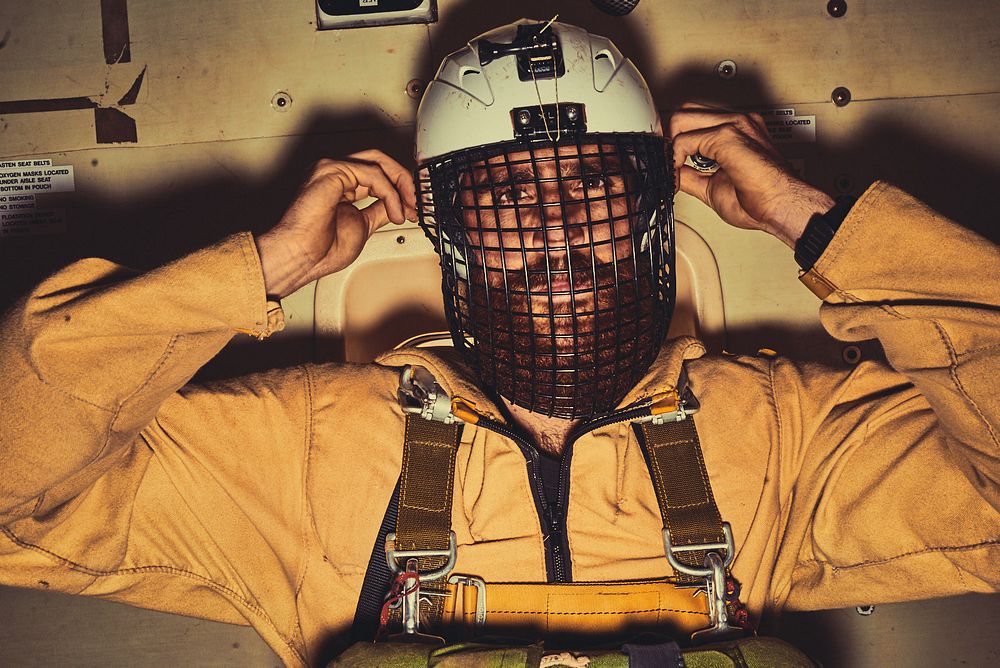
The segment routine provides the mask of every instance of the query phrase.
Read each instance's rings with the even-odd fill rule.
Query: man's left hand
[[[827,212],[834,204],[833,198],[799,179],[771,141],[761,115],[729,112],[687,102],[673,114],[668,125],[668,135],[673,145],[673,158],[678,190],[693,195],[709,206],[726,222],[737,227],[762,230],[771,234],[793,248],[813,214]],[[696,153],[718,162],[719,168],[714,174],[705,174],[683,163]]]

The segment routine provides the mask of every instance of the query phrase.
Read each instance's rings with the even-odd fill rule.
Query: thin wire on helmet
[[[662,343],[674,299],[673,223],[670,206],[671,175],[664,159],[662,138],[651,134],[617,133],[573,135],[558,142],[515,140],[460,151],[428,161],[417,168],[417,180],[421,225],[440,254],[446,314],[455,344],[488,390],[532,411],[563,418],[591,417],[611,411],[647,370]]]

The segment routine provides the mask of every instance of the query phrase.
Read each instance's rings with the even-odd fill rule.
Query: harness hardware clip
[[[448,575],[454,568],[457,556],[457,546],[455,532],[451,531],[449,537],[449,548],[441,550],[395,550],[396,533],[390,533],[386,536],[385,547],[386,561],[391,573],[398,574],[405,570],[399,566],[399,560],[413,560],[423,558],[447,558],[445,565],[437,569],[423,573],[418,573],[420,579],[424,581],[432,581],[440,579]]]
[[[723,564],[724,568],[729,568],[735,557],[734,541],[731,528],[728,522],[722,522],[722,528],[725,542],[676,546],[671,543],[669,529],[664,528],[662,533],[665,552],[668,562],[677,572],[694,577],[707,578],[713,576],[713,569],[709,564],[702,568],[681,563],[674,555],[678,552],[687,552],[704,551],[717,554],[718,550],[726,550]]]
[[[449,584],[462,584],[464,587],[473,586],[477,587],[477,598],[475,620],[475,624],[477,628],[485,626],[486,620],[486,585],[484,579],[474,576],[453,575],[448,579]]]
[[[742,628],[730,624],[727,600],[726,571],[735,559],[734,541],[730,524],[723,521],[722,526],[724,538],[723,542],[676,546],[671,543],[670,533],[667,528],[663,528],[663,538],[666,557],[670,565],[679,573],[695,577],[704,578],[709,610],[710,626],[692,633],[692,641],[720,640],[743,632]],[[676,553],[706,551],[705,566],[701,568],[682,563],[676,557]],[[720,551],[724,551],[724,556],[720,556]]]
[[[404,413],[418,414],[424,419],[440,422],[447,425],[464,421],[453,412],[453,402],[446,392],[437,383],[432,374],[422,367],[407,365],[401,372],[398,394],[399,403]]]
[[[708,600],[710,625],[704,629],[693,632],[691,638],[695,644],[707,641],[718,641],[743,634],[745,629],[730,624],[726,595],[726,567],[718,553],[713,551],[706,555],[705,562],[711,573],[706,579],[706,591]]]

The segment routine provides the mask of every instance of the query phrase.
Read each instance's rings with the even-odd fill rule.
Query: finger
[[[355,173],[359,187],[354,194],[373,195],[384,202],[387,214],[392,222],[400,223],[404,222],[405,218],[402,201],[400,194],[380,166],[374,163],[362,162],[345,163],[345,168]],[[356,196],[355,201],[361,198]],[[362,192],[362,187],[367,189]]]
[[[360,211],[367,223],[370,236],[379,229],[391,222],[386,210],[385,204],[382,200],[378,200],[363,208]]]
[[[713,110],[705,108],[680,109],[672,115],[668,124],[668,137],[673,138],[682,133],[728,124],[733,125],[763,143],[769,143],[769,138],[762,118],[757,114],[747,114],[721,110]]]
[[[310,202],[310,206],[318,206],[332,211],[343,198],[345,192],[352,191],[356,185],[356,181],[352,175],[343,173],[339,171],[324,171],[314,173],[302,188],[299,201]]]
[[[415,211],[416,203],[416,190],[412,173],[400,163],[383,152],[376,149],[370,149],[350,155],[352,157],[378,164],[400,193],[404,203]]]
[[[673,140],[672,145],[674,169],[679,171],[688,157],[698,154],[710,159],[719,160],[716,149],[717,145],[722,141],[733,138],[734,134],[740,131],[728,123],[689,131],[677,135]]]
[[[676,191],[685,193],[693,196],[697,198],[707,205],[710,205],[709,198],[709,183],[712,176],[702,173],[687,165],[683,165],[678,171],[676,176],[677,182],[676,187]]]

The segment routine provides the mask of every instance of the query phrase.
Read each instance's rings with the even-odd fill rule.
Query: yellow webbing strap
[[[476,626],[477,603],[480,584],[467,581],[449,585],[449,597],[444,601],[444,625],[463,627],[467,636],[484,633],[540,637],[555,635],[581,635],[627,637],[643,631],[653,631],[685,637],[707,625],[709,616],[705,595],[693,596],[696,590],[678,587],[670,581],[547,584],[543,583],[490,583],[484,585],[485,624],[481,627]]]
[[[400,551],[421,550],[445,550],[449,549],[455,464],[459,444],[461,423],[448,425],[408,413],[406,417],[396,532],[395,549]],[[422,622],[440,619],[443,596],[428,596],[430,605],[421,606]],[[447,557],[423,557],[418,560],[418,571],[427,572],[441,568],[447,561]],[[448,582],[444,579],[434,582],[421,582],[421,590],[443,590]]]
[[[665,526],[670,532],[671,543],[676,547],[725,542],[720,514],[713,496],[693,417],[689,415],[685,420],[660,424],[644,423],[642,427],[652,481]],[[681,564],[704,569],[706,551],[692,551],[678,551],[673,554]],[[683,582],[698,582],[702,579],[677,572],[678,578]]]

